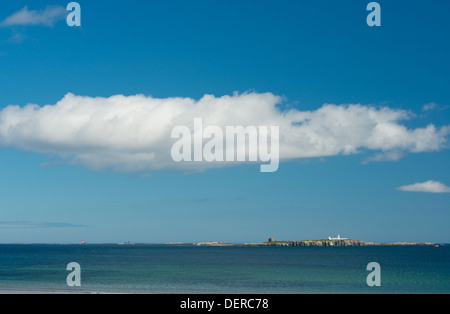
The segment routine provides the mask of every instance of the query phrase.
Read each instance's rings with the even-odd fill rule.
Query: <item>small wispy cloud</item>
[[[403,191],[410,192],[416,192],[437,193],[450,193],[450,187],[447,186],[440,182],[436,181],[429,181],[422,183],[418,183],[410,185],[402,186],[396,189]]]
[[[64,7],[57,5],[48,5],[45,9],[39,10],[29,10],[27,5],[20,10],[14,13],[1,22],[0,21],[0,26],[3,27],[38,25],[50,27],[54,26],[57,22],[66,18],[68,12]]]
[[[66,223],[57,223],[43,222],[21,221],[0,221],[0,229],[24,229],[57,228],[74,228],[87,227],[84,225],[78,225]]]
[[[422,107],[422,110],[425,111],[433,111],[433,110],[437,111],[441,111],[445,110],[449,108],[449,106],[441,106],[433,102],[432,103],[426,104]]]
[[[23,42],[27,37],[23,34],[22,33],[17,31],[18,30],[13,29],[12,32],[12,34],[8,42],[12,43],[16,43],[19,44]]]
[[[424,111],[428,111],[436,109],[439,106],[435,103],[428,103],[430,104],[425,104],[422,109]]]
[[[363,161],[363,164],[367,164],[371,162],[383,162],[394,161],[398,161],[407,155],[408,154],[403,151],[397,151],[393,150],[395,151],[382,152],[374,155],[367,158]]]

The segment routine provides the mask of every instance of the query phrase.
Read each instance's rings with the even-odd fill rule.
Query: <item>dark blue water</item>
[[[336,248],[264,247],[254,248],[228,247],[127,246],[105,245],[72,246],[56,245],[0,245],[0,291],[62,292],[139,293],[450,293],[450,246],[438,247],[358,247]],[[65,268],[69,262],[78,262],[81,266],[82,287],[69,288],[66,283],[66,278],[69,273]],[[381,287],[368,287],[365,281],[369,272],[365,269],[369,262],[378,262],[381,266]]]

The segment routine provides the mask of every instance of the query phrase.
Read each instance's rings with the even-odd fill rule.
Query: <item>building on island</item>
[[[328,237],[329,240],[348,240],[348,238],[341,238],[339,234],[338,233],[338,237],[336,238]]]

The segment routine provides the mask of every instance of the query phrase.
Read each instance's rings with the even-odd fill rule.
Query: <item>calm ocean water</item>
[[[262,247],[256,248],[222,247],[131,246],[101,245],[75,246],[53,245],[0,245],[0,291],[12,291],[134,293],[450,293],[450,245],[438,248],[430,247],[359,247],[337,248]],[[70,261],[80,263],[82,270],[82,288],[69,288],[66,284],[66,278],[69,273],[65,268]],[[369,273],[366,269],[368,262],[378,262],[381,266],[381,287],[367,287],[366,278]]]

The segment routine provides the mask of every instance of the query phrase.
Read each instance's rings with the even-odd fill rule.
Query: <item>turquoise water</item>
[[[262,247],[252,248],[230,247],[127,246],[105,245],[72,246],[56,245],[0,245],[0,291],[15,291],[129,293],[450,293],[450,246],[438,247],[348,247],[340,248]],[[69,288],[66,284],[66,278],[69,273],[65,268],[69,262],[78,262],[81,266],[82,288]],[[369,262],[378,262],[381,266],[381,287],[367,287],[366,278],[369,273],[365,268]]]

